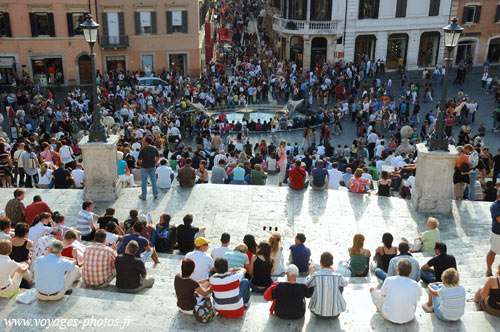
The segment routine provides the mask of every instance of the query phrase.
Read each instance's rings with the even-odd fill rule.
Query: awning
[[[12,68],[14,64],[14,58],[10,57],[0,57],[0,68]]]

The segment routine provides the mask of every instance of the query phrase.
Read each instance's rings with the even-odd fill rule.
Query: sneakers
[[[250,301],[246,303],[244,303],[244,305],[245,309],[249,307],[251,302]]]
[[[432,313],[434,311],[433,307],[429,306],[428,303],[423,303],[422,306],[423,310],[428,313]]]
[[[146,198],[140,195],[137,197],[142,200],[146,200]]]
[[[68,289],[65,293],[65,295],[71,295],[73,291],[71,290],[73,289]]]
[[[154,199],[157,199],[158,197],[158,195],[154,196]]]

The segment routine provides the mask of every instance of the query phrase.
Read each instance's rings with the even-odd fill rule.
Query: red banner
[[[224,40],[228,41],[232,41],[231,40],[230,32],[228,28],[220,28],[219,31],[220,38],[219,39],[220,41]]]

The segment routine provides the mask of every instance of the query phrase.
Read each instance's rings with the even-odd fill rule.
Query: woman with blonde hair
[[[463,315],[465,310],[466,298],[466,293],[464,287],[459,284],[459,274],[455,268],[449,268],[443,272],[441,278],[443,282],[436,282],[428,284],[428,289],[429,291],[427,303],[422,304],[422,308],[427,312],[434,312],[438,318],[444,321],[458,321]]]
[[[43,162],[39,169],[38,170],[38,184],[39,188],[46,188],[51,189],[53,185],[53,181],[52,177],[53,171],[53,165],[52,165],[47,162]]]
[[[275,232],[271,234],[271,235],[268,241],[271,250],[270,255],[273,262],[273,271],[272,276],[279,276],[285,272],[285,268],[283,260],[281,236],[279,232]]]
[[[354,235],[353,239],[353,243],[352,247],[348,249],[350,257],[350,264],[349,268],[351,271],[351,276],[362,277],[367,276],[369,267],[369,259],[371,255],[370,251],[363,248],[365,239],[364,235],[358,233]]]
[[[493,316],[500,317],[500,263],[498,269],[495,276],[489,277],[483,287],[479,289],[476,293],[473,301],[478,304],[481,311],[484,311]]]

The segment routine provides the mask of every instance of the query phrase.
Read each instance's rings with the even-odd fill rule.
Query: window
[[[419,52],[418,57],[418,67],[428,67],[435,66],[437,63],[439,51],[440,33],[436,31],[434,32],[425,32],[421,35],[420,40]]]
[[[86,13],[67,13],[68,33],[69,36],[82,35],[83,35],[83,32],[80,26],[80,24],[84,22]]]
[[[55,37],[54,18],[53,13],[38,12],[36,13],[30,13],[30,22],[32,34],[33,37],[44,36],[48,36]]]
[[[359,9],[358,18],[361,19],[370,18],[374,19],[378,18],[378,14],[379,10],[380,0],[360,0],[359,3]]]
[[[289,2],[289,13],[288,18],[293,19],[300,20],[304,20],[306,19],[307,9],[307,0],[290,0],[285,2]]]
[[[405,17],[406,17],[407,1],[408,0],[397,0],[396,11],[396,18]]]
[[[332,0],[318,0],[316,1],[311,1],[311,7],[310,20],[313,21],[329,21],[331,18],[332,4]]]
[[[167,34],[176,33],[188,33],[188,20],[187,11],[181,11],[178,10],[174,11],[167,11]]]
[[[500,5],[497,5],[496,12],[494,20],[495,24],[496,23],[500,22]]]
[[[480,19],[481,11],[481,6],[475,5],[473,6],[465,6],[463,12],[462,20],[462,24],[475,23],[479,23]]]
[[[156,12],[146,11],[140,11],[134,13],[135,17],[135,35],[150,34],[156,34]]]
[[[430,1],[429,12],[429,16],[438,16],[439,14],[440,4],[440,0],[432,0]]]
[[[10,19],[9,14],[4,12],[5,13],[0,13],[0,37],[12,37],[11,30]]]

